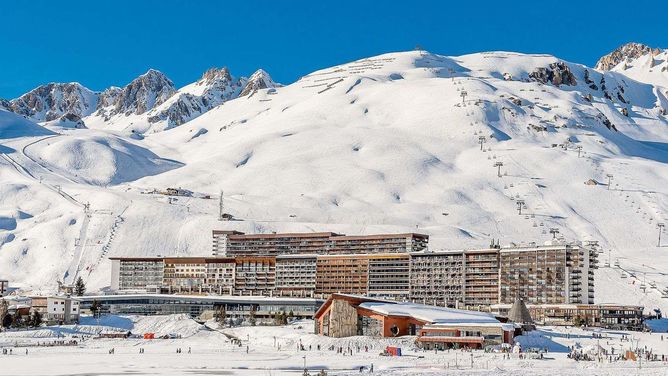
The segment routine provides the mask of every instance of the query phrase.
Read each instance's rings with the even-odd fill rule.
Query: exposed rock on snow
[[[111,97],[115,97],[111,103],[112,108],[108,111],[109,115],[125,114],[126,115],[135,114],[139,115],[144,113],[169,99],[176,91],[173,82],[167,78],[164,74],[151,68],[148,72],[140,76],[131,82],[116,94],[113,90],[110,94],[110,98],[105,98],[105,101],[110,101]]]
[[[631,42],[623,45],[606,55],[600,58],[596,64],[595,69],[606,71],[610,70],[623,62],[631,61],[649,53],[653,55],[658,55],[661,51],[661,49],[653,48],[643,44]]]
[[[239,95],[240,96],[245,96],[251,94],[251,95],[261,89],[270,88],[274,88],[280,86],[274,82],[267,72],[261,69],[259,69],[249,78],[247,83]]]
[[[538,67],[535,71],[530,73],[529,76],[532,80],[545,84],[550,83],[556,86],[565,85],[574,86],[578,84],[575,77],[566,63],[560,61],[550,64],[548,68],[542,67]]]
[[[94,111],[97,105],[97,95],[92,91],[84,87],[78,83],[51,83],[36,88],[14,100],[9,101],[11,111],[24,116],[32,120],[37,122],[54,120],[65,114],[70,113],[82,117],[89,115]]]
[[[231,76],[227,68],[213,68],[205,72],[201,79],[193,84],[189,85],[182,89],[170,100],[163,105],[150,112],[148,120],[151,123],[157,123],[163,121],[167,122],[165,129],[168,129],[180,125],[192,119],[229,100],[236,98],[246,82],[244,77],[237,79]]]

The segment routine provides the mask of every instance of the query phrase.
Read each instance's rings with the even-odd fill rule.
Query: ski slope
[[[546,55],[531,55],[508,52],[487,52],[455,57],[440,56],[419,50],[381,55],[312,72],[291,85],[261,90],[229,101],[175,128],[143,135],[123,133],[119,118],[109,130],[96,123],[93,129],[67,129],[57,134],[27,125],[23,135],[0,138],[2,153],[16,164],[0,159],[3,195],[0,218],[14,218],[16,224],[0,230],[0,275],[27,289],[50,289],[61,278],[82,272],[92,291],[109,287],[109,256],[209,255],[211,229],[233,229],[249,232],[286,231],[332,231],[353,234],[414,231],[429,234],[431,250],[485,247],[495,238],[503,244],[552,240],[551,228],[566,240],[598,241],[602,250],[595,300],[668,308],[659,291],[668,287],[668,247],[657,247],[658,223],[667,221],[668,125],[663,82],[637,81],[617,71],[603,72]],[[89,204],[88,214],[97,212],[82,235],[84,209],[50,189],[54,185],[78,202]],[[568,72],[556,72],[558,64],[565,64],[575,84],[557,84],[537,78],[557,75],[568,81]],[[223,189],[225,210],[238,220],[219,223],[217,195]],[[176,186],[196,193],[191,197],[170,198],[157,192]],[[518,215],[517,200],[524,200],[526,208]],[[77,251],[77,241],[85,237],[87,246]],[[28,213],[30,217],[15,219],[17,211]]]

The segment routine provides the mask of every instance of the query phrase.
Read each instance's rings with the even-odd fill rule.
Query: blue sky
[[[614,1],[565,1],[540,3],[536,1],[459,1],[456,5],[443,1],[203,1],[142,1],[138,0],[90,1],[33,1],[4,0],[0,5],[0,98],[13,98],[41,84],[56,81],[77,81],[94,90],[101,90],[112,85],[121,86],[150,68],[161,70],[179,86],[195,81],[210,66],[228,66],[234,75],[248,75],[261,66],[279,82],[289,83],[314,70],[360,58],[388,52],[413,49],[418,44],[431,52],[448,55],[494,50],[506,50],[531,53],[549,53],[570,61],[593,65],[598,57],[631,40],[657,47],[668,47],[668,33],[665,28],[668,2],[623,1],[618,4]]]

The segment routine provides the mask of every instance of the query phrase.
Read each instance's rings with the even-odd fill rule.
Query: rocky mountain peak
[[[206,71],[200,79],[195,83],[194,87],[191,85],[178,92],[174,98],[170,100],[164,105],[156,108],[149,113],[148,121],[153,124],[164,122],[163,129],[168,129],[182,124],[192,119],[229,100],[237,98],[243,87],[246,85],[247,79],[243,77],[237,79],[230,74],[228,68],[212,68]]]
[[[126,115],[135,114],[142,114],[163,103],[177,92],[172,81],[167,78],[163,73],[153,69],[149,69],[146,73],[136,78],[119,91],[114,89],[109,89],[108,97],[104,99],[107,103],[111,102],[113,107],[108,114],[112,116],[121,113]]]
[[[280,85],[274,82],[268,73],[262,69],[258,69],[249,79],[239,96],[245,96],[256,92],[261,89],[279,87]]]
[[[97,105],[97,94],[76,82],[70,83],[51,83],[42,85],[15,99],[10,101],[8,109],[16,113],[24,116],[36,122],[49,121],[56,119],[67,113],[74,114],[81,117],[91,114],[95,109]]]
[[[221,68],[211,68],[206,71],[198,81],[197,85],[211,85],[218,81],[229,82],[233,79],[227,67]]]
[[[600,58],[595,67],[596,69],[605,71],[610,70],[622,62],[634,60],[640,57],[650,53],[654,56],[661,53],[661,49],[649,47],[649,46],[639,43],[632,42],[622,45],[610,53]]]

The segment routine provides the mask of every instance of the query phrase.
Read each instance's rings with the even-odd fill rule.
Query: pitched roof
[[[532,323],[533,321],[529,311],[522,299],[518,298],[515,301],[508,314],[508,319],[515,323]]]

